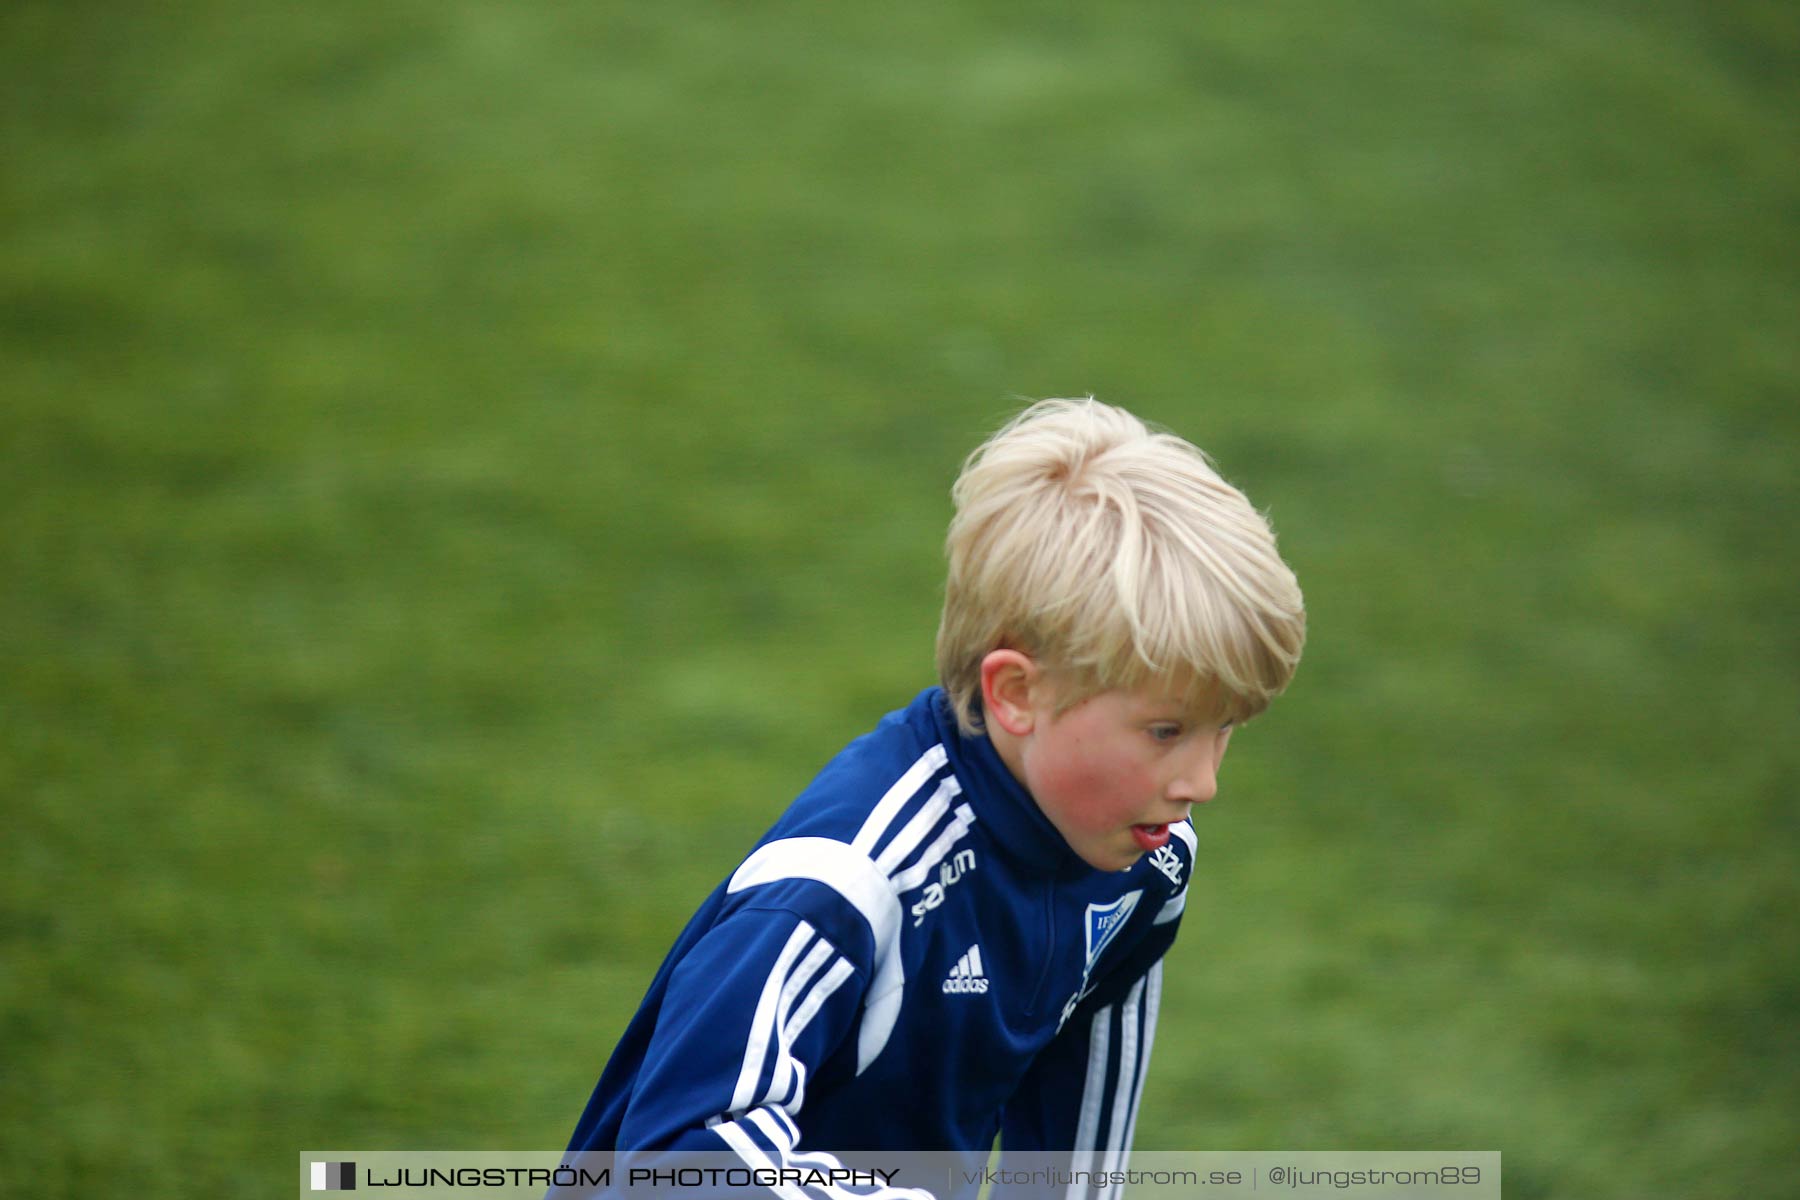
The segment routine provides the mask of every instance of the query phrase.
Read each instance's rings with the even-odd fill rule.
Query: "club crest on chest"
[[[1068,1020],[1078,1005],[1089,993],[1094,967],[1107,947],[1129,920],[1142,896],[1142,889],[1130,892],[1107,904],[1089,904],[1086,909],[1084,922],[1086,945],[1086,956],[1080,985],[1063,1006],[1058,1023],[1059,1030]]]

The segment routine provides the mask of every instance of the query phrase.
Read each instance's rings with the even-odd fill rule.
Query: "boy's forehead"
[[[1180,675],[1155,677],[1121,690],[1132,704],[1139,708],[1197,716],[1209,716],[1227,706],[1226,698],[1215,681],[1199,679],[1189,672]]]
[[[1104,699],[1121,713],[1136,719],[1156,718],[1203,722],[1246,719],[1241,700],[1215,678],[1190,668],[1146,674],[1133,679],[1113,682],[1051,668],[1047,680],[1059,698],[1058,707],[1063,709]]]

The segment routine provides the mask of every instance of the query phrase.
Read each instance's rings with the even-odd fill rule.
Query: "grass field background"
[[[1312,642],[1292,693],[1234,743],[1170,978],[1137,1144],[1148,1149],[1501,1149],[1509,1199],[1800,1196],[1800,651],[1795,587],[1800,486],[1800,16],[1790,4],[1738,2],[999,5],[97,4],[12,0],[0,28],[0,1195],[89,1196],[102,1172],[140,1198],[286,1194],[300,1149],[557,1148],[675,930],[822,761],[929,680],[948,489],[961,456],[1026,397],[1095,393],[1191,436],[1272,515],[1309,597]]]

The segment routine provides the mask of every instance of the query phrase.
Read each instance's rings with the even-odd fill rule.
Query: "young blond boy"
[[[757,1169],[835,1162],[837,1151],[939,1150],[984,1157],[998,1135],[1005,1152],[1065,1151],[1072,1171],[1117,1169],[1129,1148],[1155,1027],[1163,956],[1179,929],[1196,842],[1189,811],[1212,798],[1232,729],[1263,710],[1291,679],[1304,641],[1303,598],[1264,518],[1184,440],[1149,429],[1130,413],[1090,400],[1046,400],[1023,411],[970,456],[955,486],[945,601],[936,654],[940,681],[843,750],[804,791],[680,935],[610,1060],[574,1133],[570,1150],[716,1150]],[[877,1187],[858,1195],[921,1195]]]

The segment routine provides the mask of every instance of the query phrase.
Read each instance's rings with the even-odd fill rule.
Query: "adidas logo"
[[[941,985],[944,994],[985,994],[989,989],[989,981],[984,974],[979,945],[974,943],[961,957]]]

